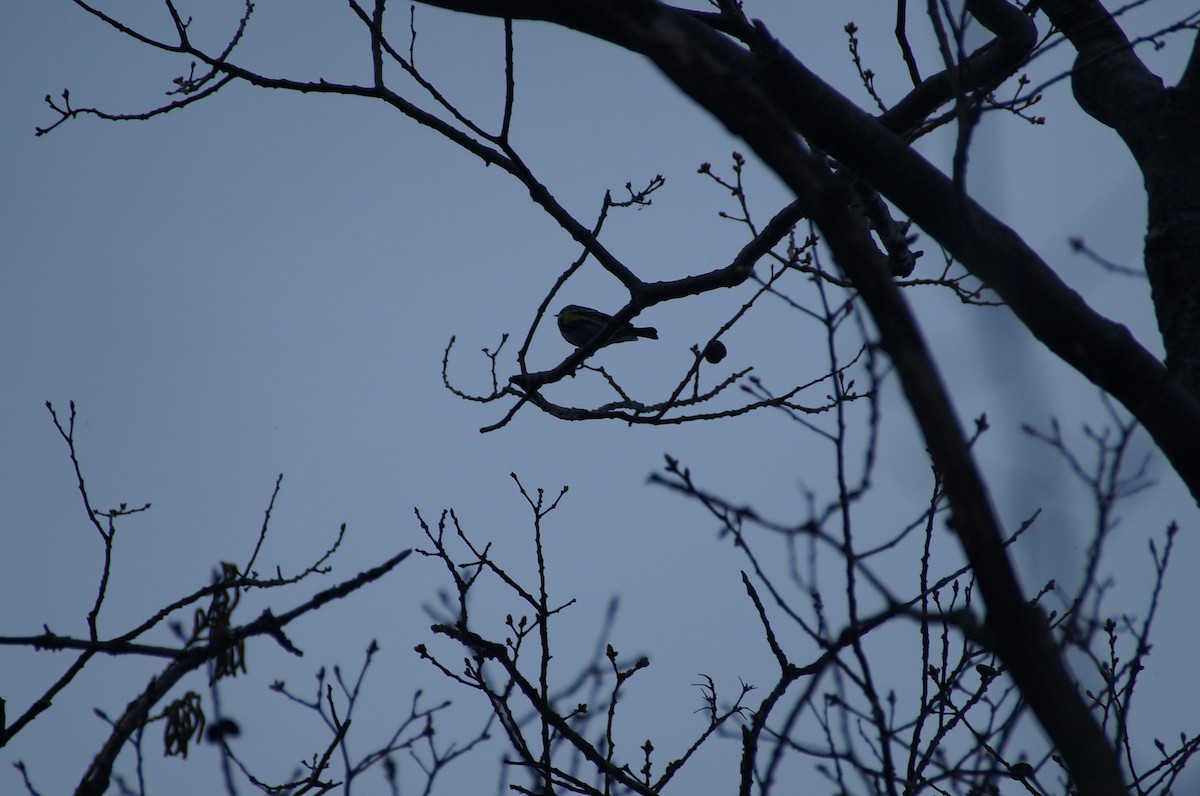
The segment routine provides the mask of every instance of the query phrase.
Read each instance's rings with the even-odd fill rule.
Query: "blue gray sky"
[[[610,597],[622,600],[613,645],[654,662],[629,685],[626,750],[651,737],[667,759],[700,730],[698,674],[712,674],[722,695],[771,677],[773,664],[740,584],[741,560],[699,507],[645,482],[670,453],[721,494],[783,520],[802,517],[804,489],[828,490],[828,449],[804,429],[771,413],[684,427],[630,428],[614,423],[565,423],[525,409],[502,431],[480,435],[507,407],[464,403],[442,388],[440,366],[448,338],[458,337],[450,373],[460,387],[482,393],[490,384],[483,355],[506,332],[523,338],[539,302],[578,250],[510,178],[373,102],[231,87],[199,105],[139,124],[78,119],[39,139],[32,132],[55,121],[41,97],[70,88],[72,103],[128,113],[158,104],[188,63],[139,48],[67,3],[14,0],[0,8],[0,241],[0,495],[9,521],[2,535],[4,634],[84,634],[102,549],[82,510],[68,458],[43,403],[78,406],[76,444],[95,505],[153,503],[153,510],[121,524],[101,634],[121,634],[168,600],[205,583],[219,562],[248,559],[277,474],[285,474],[260,566],[294,572],[320,556],[344,521],[349,531],[332,576],[290,594],[248,595],[245,618],[269,604],[279,610],[420,540],[414,506],[430,521],[452,506],[469,532],[519,573],[532,573],[530,516],[508,473],[531,489],[572,490],[546,524],[554,593],[579,600],[563,624],[563,667],[585,652]],[[674,278],[725,264],[746,239],[743,229],[716,214],[736,209],[696,168],[704,161],[726,174],[730,151],[742,147],[636,56],[546,25],[517,25],[516,145],[555,195],[586,224],[607,190],[667,177],[651,207],[614,214],[602,240],[646,279]],[[1029,587],[1074,577],[1092,520],[1085,498],[1053,456],[1015,431],[1058,415],[1069,432],[1104,418],[1094,390],[1026,340],[1002,312],[964,308],[945,294],[911,295],[966,421],[986,411],[996,429],[978,448],[1001,516],[1011,527],[1041,505],[1046,516],[1017,557]],[[1138,264],[1145,217],[1139,175],[1118,140],[1078,112],[1060,81],[1037,108],[1047,125],[995,119],[977,143],[969,180],[975,193],[1016,229],[1097,309],[1125,323],[1151,350],[1160,350],[1145,283],[1102,272],[1071,254],[1066,239],[1078,235],[1114,262]],[[317,722],[266,689],[275,678],[306,690],[320,665],[355,670],[370,639],[382,643],[362,732],[406,708],[412,691],[455,699],[450,727],[474,728],[486,709],[416,658],[411,646],[429,640],[427,606],[446,585],[437,565],[414,558],[374,588],[291,629],[301,661],[264,644],[250,648],[249,674],[227,685],[224,703],[243,725],[242,749],[279,780],[325,739]],[[1109,561],[1115,607],[1137,615],[1146,605],[1147,541],[1175,517],[1183,526],[1159,631],[1162,648],[1144,678],[1147,739],[1194,732],[1200,697],[1191,687],[1196,512],[1166,466],[1156,464],[1157,491],[1129,503]],[[77,781],[107,730],[90,708],[116,715],[152,674],[152,666],[101,660],[0,755],[0,792],[21,787],[9,763],[22,758],[42,793],[64,792]],[[337,4],[260,2],[240,52],[248,65],[273,74],[368,82],[365,31]],[[905,77],[877,3],[843,2],[755,10],[802,59],[864,106],[841,28],[854,19],[882,91],[897,97]],[[499,125],[503,44],[501,25],[418,8],[417,63],[463,110],[493,130]],[[647,311],[662,339],[606,349],[597,360],[649,402],[663,396],[692,361],[687,347],[705,340],[749,296],[750,286]],[[778,391],[811,377],[821,365],[819,331],[776,301],[736,329],[717,377],[748,365]],[[899,512],[919,512],[929,478],[907,411],[886,383],[883,463],[860,523],[884,537]],[[0,688],[11,720],[69,664],[70,656],[0,652]],[[216,758],[203,747],[188,762],[151,760],[152,791],[211,793]],[[614,309],[622,303],[620,285],[589,263],[556,301]],[[194,34],[216,45],[237,20],[237,3],[197,5]],[[733,789],[735,744],[725,743],[692,775],[716,792]],[[746,183],[760,224],[784,201],[778,183],[751,162]],[[563,404],[590,405],[605,393],[598,379],[578,377],[553,388]],[[555,365],[570,348],[544,325],[529,354],[536,367]],[[1171,81],[1187,53],[1185,40],[1143,55]],[[1129,22],[1136,31],[1187,8],[1188,2],[1155,2]],[[166,14],[116,2],[113,10],[163,32]],[[950,138],[937,134],[921,145],[936,163],[948,162]],[[1064,46],[1037,65],[1043,77],[1067,68],[1069,54]],[[470,765],[492,769],[496,750],[479,751]],[[912,680],[911,667],[896,666],[896,688]],[[924,268],[933,270],[937,249],[926,239]]]

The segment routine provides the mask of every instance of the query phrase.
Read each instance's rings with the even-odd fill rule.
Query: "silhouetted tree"
[[[427,556],[444,564],[455,590],[433,632],[453,642],[450,653],[422,643],[417,652],[462,686],[483,696],[509,745],[507,760],[529,778],[519,792],[659,793],[711,738],[734,734],[741,744],[740,792],[766,794],[784,785],[783,765],[809,759],[839,793],[999,793],[1003,781],[1031,793],[1170,793],[1200,738],[1184,737],[1149,764],[1133,757],[1127,711],[1150,647],[1149,637],[1175,535],[1174,524],[1151,547],[1156,574],[1142,618],[1107,616],[1097,565],[1119,500],[1148,486],[1144,465],[1127,463],[1131,436],[1142,427],[1194,497],[1200,497],[1200,53],[1195,39],[1200,16],[1157,4],[1162,25],[1139,41],[1191,36],[1191,58],[1172,87],[1148,69],[1115,15],[1093,0],[968,0],[960,10],[933,1],[922,8],[938,49],[916,54],[908,41],[916,10],[905,0],[895,4],[896,55],[912,86],[900,97],[883,97],[859,54],[856,25],[846,26],[850,55],[879,112],[866,111],[833,88],[736,0],[717,0],[699,11],[645,0],[435,0],[427,5],[501,20],[506,50],[504,111],[491,125],[470,118],[426,79],[413,59],[414,17],[376,3],[348,2],[368,35],[372,69],[359,84],[301,79],[258,72],[236,56],[255,7],[248,2],[224,48],[196,44],[179,3],[164,0],[169,37],[77,0],[75,5],[142,44],[192,61],[167,104],[131,114],[77,106],[67,93],[47,101],[60,117],[39,135],[82,115],[139,121],[198,103],[231,84],[368,98],[383,103],[521,183],[536,203],[581,249],[535,309],[513,363],[488,350],[492,391],[474,395],[450,378],[452,340],[442,370],[447,388],[463,399],[505,407],[483,430],[498,433],[521,409],[534,408],[556,418],[658,424],[711,421],[766,408],[804,426],[826,444],[835,493],[811,500],[808,517],[771,520],[701,484],[685,464],[671,459],[655,480],[699,502],[745,558],[745,586],[779,670],[776,681],[721,703],[711,680],[702,685],[709,724],[684,753],[659,764],[648,741],[634,758],[618,758],[612,726],[620,689],[646,662],[622,659],[601,627],[594,662],[561,692],[554,687],[552,626],[570,602],[550,599],[540,525],[558,502],[520,488],[533,513],[539,582],[523,585],[448,512],[434,525],[421,518]],[[596,219],[580,220],[555,199],[510,138],[517,85],[514,30],[525,20],[549,22],[640,55],[746,144],[751,159],[735,153],[731,169],[704,164],[700,170],[730,195],[748,240],[713,270],[650,282],[602,245],[602,231],[611,211],[648,204],[663,178],[604,200]],[[1063,456],[1091,492],[1096,511],[1095,535],[1075,590],[1023,591],[1008,550],[1028,525],[1005,531],[971,451],[988,422],[963,430],[921,326],[905,294],[916,289],[948,291],[969,304],[1002,304],[1040,344],[1111,397],[1109,430],[1089,432],[1090,454],[1078,453],[1057,424],[1025,431]],[[1011,113],[1026,120],[1049,84],[1069,78],[1079,106],[1122,139],[1143,173],[1149,210],[1144,267],[1167,355],[1162,363],[1122,326],[1094,311],[1025,240],[972,198],[966,180],[972,136],[985,121]],[[155,686],[135,699],[82,783],[82,792],[103,792],[118,749],[144,726],[179,674],[216,660],[236,667],[243,641],[264,633],[287,645],[281,626],[307,607],[235,627],[225,614],[241,589],[263,585],[248,567],[230,565],[220,579],[161,613],[225,595],[226,605],[185,633],[177,650],[135,650],[133,637],[70,639],[51,634],[6,642],[82,650],[77,668],[96,652],[160,655],[170,661]],[[621,327],[649,307],[748,284],[757,285],[694,350],[694,362],[671,391],[647,401],[589,360]],[[893,372],[922,433],[931,472],[930,491],[881,545],[855,535],[854,511],[875,481],[880,386]],[[827,365],[778,395],[739,366],[715,379],[708,373],[727,356],[721,337],[796,276],[787,301],[822,329]],[[591,340],[549,369],[532,368],[526,356],[560,288],[590,258],[628,290],[628,301]],[[884,660],[865,641],[885,626],[910,629],[924,665],[910,711],[876,684]],[[773,172],[793,194],[764,224],[752,217],[742,174],[751,163]],[[561,405],[547,389],[568,376],[595,372],[615,397],[587,408]],[[521,607],[499,628],[473,616],[467,598],[482,581],[496,581]],[[943,126],[953,127],[958,145],[943,170],[916,151],[914,141]],[[1078,53],[1068,75],[1037,74],[1038,54],[1065,41]],[[941,572],[932,561],[943,521],[961,546],[965,566]],[[806,659],[775,630],[782,623],[811,640],[819,652]],[[817,559],[840,561],[837,589],[818,588]],[[1067,666],[1068,658],[1093,663],[1103,687],[1091,689]],[[112,523],[132,510],[96,513],[87,505],[98,532],[110,544]],[[1043,748],[1016,732],[1029,713],[1046,733]],[[329,755],[288,792],[317,789]],[[914,249],[918,230],[940,249],[941,261]],[[200,716],[196,701],[183,701],[168,716]],[[3,730],[6,741],[37,713],[32,709]],[[784,573],[771,563],[777,543],[789,552]],[[982,26],[988,41],[972,49],[967,32]],[[384,762],[396,745],[383,744],[369,763]],[[889,572],[911,571],[900,592]],[[331,751],[345,737],[337,720]]]

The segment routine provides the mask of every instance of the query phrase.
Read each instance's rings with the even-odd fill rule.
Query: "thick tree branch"
[[[1145,426],[1196,498],[1200,501],[1200,404],[1126,329],[1093,311],[1019,236],[967,196],[961,196],[952,180],[842,97],[778,46],[767,70],[774,95],[799,129],[899,206],[978,277],[988,284],[1042,343],[1087,378],[1117,398]]]
[[[996,36],[994,40],[978,49],[954,69],[947,69],[922,81],[900,101],[880,117],[881,123],[896,133],[904,136],[944,104],[973,92],[987,93],[1012,75],[1033,49],[1037,41],[1036,27],[1029,17],[1003,0],[969,0],[966,5],[968,11]]]
[[[650,57],[675,84],[749,143],[764,161],[801,197],[843,266],[867,300],[939,470],[945,475],[956,530],[975,570],[988,608],[987,623],[997,638],[997,650],[1086,794],[1121,794],[1125,790],[1113,750],[1093,720],[1051,643],[1040,613],[1027,604],[1002,547],[1001,534],[942,385],[913,320],[894,287],[884,259],[847,209],[848,197],[840,184],[799,146],[792,124],[888,196],[920,222],[941,232],[948,247],[970,266],[977,261],[996,271],[1000,284],[1018,300],[1017,314],[1054,349],[1094,379],[1106,379],[1106,367],[1068,348],[1063,338],[1072,333],[1052,316],[1066,310],[1073,320],[1115,327],[1089,310],[1012,232],[961,195],[946,177],[910,151],[901,141],[822,83],[764,33],[749,54],[690,17],[650,2],[581,2],[568,5],[528,1],[504,3],[436,3],[464,10],[518,16],[530,14],[599,36]],[[982,246],[986,240],[1009,258],[1017,257],[1037,285],[1017,285]],[[1175,383],[1148,353],[1143,352],[1139,366],[1161,376],[1152,395]],[[861,145],[863,134],[875,138],[885,152],[852,150],[846,137]],[[1128,348],[1136,358],[1140,348],[1129,338]],[[947,223],[964,224],[965,230],[947,229]],[[1184,406],[1197,421],[1194,402]],[[833,135],[833,119],[843,122]],[[1200,489],[1200,467],[1193,482]],[[1037,295],[1039,286],[1051,295]]]
[[[1194,43],[1191,57],[1177,89],[1170,89],[1140,61],[1124,33],[1104,7],[1093,0],[1049,0],[1042,5],[1048,17],[1063,31],[1078,52],[1072,72],[1072,85],[1079,104],[1088,113],[1117,132],[1129,148],[1144,176],[1148,200],[1148,225],[1145,242],[1145,266],[1166,354],[1166,364],[1194,396],[1200,396],[1200,297],[1195,286],[1200,283],[1200,145],[1200,103],[1197,99],[1196,73],[1200,68],[1200,35]]]
[[[1200,403],[1124,327],[1094,312],[1018,235],[957,189],[953,181],[870,116],[830,87],[764,33],[752,54],[684,13],[649,1],[584,0],[566,5],[552,0],[510,0],[501,3],[478,0],[431,0],[428,4],[483,15],[545,20],[583,31],[649,57],[678,87],[722,121],[732,132],[754,143],[760,157],[774,168],[774,153],[757,148],[787,140],[795,128],[885,195],[997,293],[1042,343],[1091,381],[1117,398],[1145,427],[1199,502],[1200,498]]]
[[[1185,106],[1194,109],[1200,109],[1200,32],[1193,41],[1193,44],[1189,59],[1178,85],[1181,103]]]
[[[838,262],[860,290],[879,329],[881,343],[896,366],[908,402],[918,420],[934,463],[945,479],[946,492],[953,514],[948,522],[959,537],[987,606],[986,625],[994,640],[995,649],[1061,754],[1084,794],[1123,794],[1125,790],[1117,759],[1103,732],[1088,711],[1048,635],[1046,618],[1025,597],[1003,546],[1003,535],[943,384],[911,313],[892,280],[885,258],[873,247],[866,227],[827,192],[828,202],[812,211]]]
[[[1162,81],[1147,69],[1137,56],[1124,32],[1103,6],[1093,0],[1048,0],[1040,5],[1048,17],[1066,36],[1078,53],[1072,72],[1072,87],[1080,107],[1102,123],[1121,130],[1123,121],[1143,116],[1146,109],[1155,103],[1163,90]]]

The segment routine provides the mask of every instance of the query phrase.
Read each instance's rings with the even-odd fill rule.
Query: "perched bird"
[[[593,309],[577,305],[567,305],[557,314],[557,321],[560,332],[565,340],[576,347],[587,345],[613,316]],[[651,339],[658,339],[657,329],[650,327],[635,327],[627,323],[614,331],[609,339],[602,343],[602,347],[611,344],[635,340],[639,337]]]

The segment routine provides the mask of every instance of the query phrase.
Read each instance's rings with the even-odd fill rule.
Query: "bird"
[[[557,315],[559,331],[567,342],[577,347],[587,345],[603,327],[610,321],[612,316],[594,309],[577,305],[566,305]],[[639,338],[658,339],[657,329],[650,327],[636,327],[627,322],[613,331],[609,338],[600,347],[617,343],[631,341]]]

